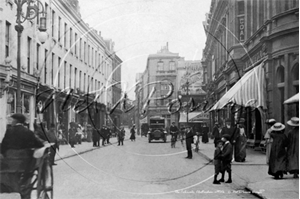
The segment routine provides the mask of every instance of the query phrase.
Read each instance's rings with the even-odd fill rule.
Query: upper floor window
[[[174,71],[175,69],[175,62],[174,61],[170,61],[169,64],[169,69],[170,71]]]
[[[161,61],[160,60],[157,64],[157,71],[163,71],[164,69],[164,63]]]
[[[240,1],[237,2],[238,6],[238,15],[241,15],[245,14],[245,9],[244,0]]]
[[[6,21],[5,37],[5,57],[8,57],[9,55],[9,45],[10,41],[9,43],[10,37],[10,29],[11,25],[10,23]]]

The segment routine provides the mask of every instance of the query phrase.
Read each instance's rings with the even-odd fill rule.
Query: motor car
[[[161,140],[166,143],[167,139],[167,133],[165,129],[165,119],[162,117],[158,116],[154,116],[150,118],[149,123],[148,140],[150,144],[152,140]]]

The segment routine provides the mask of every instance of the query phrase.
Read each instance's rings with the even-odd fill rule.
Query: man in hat
[[[293,178],[298,178],[299,172],[299,118],[297,117],[292,117],[287,123],[290,127],[291,125],[291,129],[288,133],[288,139],[287,156],[287,160],[288,162],[287,167],[288,171],[290,174],[294,174]]]
[[[36,148],[40,148],[44,146],[40,139],[37,138],[34,133],[24,126],[26,119],[26,117],[22,114],[16,113],[18,114],[14,114],[11,116],[12,120],[12,127],[7,129],[1,145],[1,154],[5,155],[8,149],[23,149]]]
[[[186,137],[186,141],[187,157],[185,158],[190,159],[192,159],[192,145],[194,137],[194,133],[193,132],[192,127],[187,127]]]
[[[221,140],[223,141],[224,145],[222,151],[221,157],[222,163],[222,176],[219,182],[224,182],[225,172],[226,170],[228,174],[228,181],[227,179],[226,183],[232,183],[232,175],[231,164],[233,152],[233,148],[232,145],[229,140],[231,139],[231,136],[226,134],[224,135],[223,135]]]
[[[178,131],[179,131],[177,125],[176,127],[175,122],[172,122],[172,124],[170,128],[170,133],[173,139],[174,137],[176,143],[177,139]]]
[[[234,138],[234,134],[235,128],[231,125],[231,121],[230,119],[226,119],[225,124],[225,125],[222,129],[222,133],[221,131],[222,136],[225,135],[229,135],[230,137],[229,141],[230,141],[232,145]]]
[[[213,135],[215,147],[217,147],[218,140],[219,142],[221,139],[221,135],[222,129],[219,125],[218,122],[215,122],[215,126],[214,124],[212,135]]]
[[[77,124],[75,122],[71,122],[70,124],[69,135],[69,143],[73,149],[74,147],[75,149],[75,141],[76,137],[75,137],[77,130]]]

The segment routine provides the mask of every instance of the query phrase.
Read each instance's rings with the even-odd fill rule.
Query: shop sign
[[[245,17],[243,16],[239,17],[238,18],[238,32],[239,30],[238,37],[240,42],[244,42],[245,34]]]

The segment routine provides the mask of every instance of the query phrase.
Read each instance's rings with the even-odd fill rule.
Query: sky
[[[99,31],[104,39],[112,39],[115,44],[114,49],[116,53],[122,60],[122,81],[127,82],[127,89],[135,84],[136,73],[141,73],[145,70],[147,59],[149,54],[156,54],[168,41],[169,50],[174,53],[177,53],[186,60],[201,60],[202,56],[202,52],[205,46],[206,37],[202,23],[206,19],[205,14],[209,12],[211,0],[79,0],[80,11],[83,21],[89,24],[89,26]],[[130,99],[134,98],[133,89],[129,94]]]

